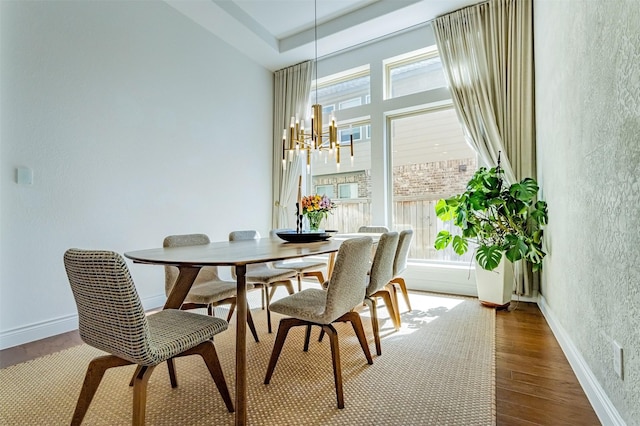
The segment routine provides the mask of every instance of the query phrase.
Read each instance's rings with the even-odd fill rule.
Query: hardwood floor
[[[512,302],[510,311],[496,311],[496,385],[497,425],[597,425],[601,424],[578,382],[576,377],[546,321],[535,303]]]
[[[496,311],[496,384],[497,426],[510,425],[601,425],[537,305],[533,303],[513,302],[510,311]],[[0,351],[0,368],[2,368],[70,347],[81,343],[78,333],[74,331],[35,342]]]

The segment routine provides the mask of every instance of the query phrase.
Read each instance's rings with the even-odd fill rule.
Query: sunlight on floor
[[[396,336],[409,334],[416,330],[419,326],[431,322],[457,306],[464,301],[462,298],[444,295],[438,295],[420,292],[410,292],[409,296],[412,306],[412,312],[408,311],[402,294],[398,292],[398,301],[401,318],[401,326],[400,330],[396,332],[390,319],[388,311],[384,305],[378,305],[378,311],[380,331],[382,336],[392,333]],[[248,296],[251,308],[256,308],[260,307],[260,291],[251,291]],[[303,289],[310,288],[320,288],[316,281],[309,281],[303,280]],[[369,321],[370,314],[369,309],[363,306],[358,311],[362,317]],[[274,296],[274,300],[278,299],[287,295],[285,288],[278,288]],[[382,303],[381,298],[378,303]]]

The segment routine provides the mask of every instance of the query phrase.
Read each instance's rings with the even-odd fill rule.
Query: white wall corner
[[[543,295],[539,295],[538,305],[540,309],[562,349],[587,397],[599,419],[604,426],[626,426],[626,422],[622,418],[584,359],[580,352],[562,326],[547,303]]]

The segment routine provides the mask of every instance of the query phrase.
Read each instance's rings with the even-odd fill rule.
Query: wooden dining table
[[[237,279],[236,350],[236,404],[235,425],[243,425],[247,424],[247,368],[246,335],[247,296],[246,277],[247,265],[268,262],[278,261],[308,256],[329,254],[333,258],[344,239],[338,238],[325,241],[306,243],[289,243],[278,239],[263,238],[255,240],[214,242],[206,245],[178,247],[157,248],[127,252],[123,255],[137,263],[159,265],[174,265],[180,270],[176,283],[167,298],[164,309],[179,309],[197,276],[201,268],[208,266],[226,266],[235,267]]]

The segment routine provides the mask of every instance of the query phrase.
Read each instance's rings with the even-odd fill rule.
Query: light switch
[[[16,170],[16,181],[18,184],[27,185],[31,185],[33,182],[33,170],[27,167],[18,167]]]

